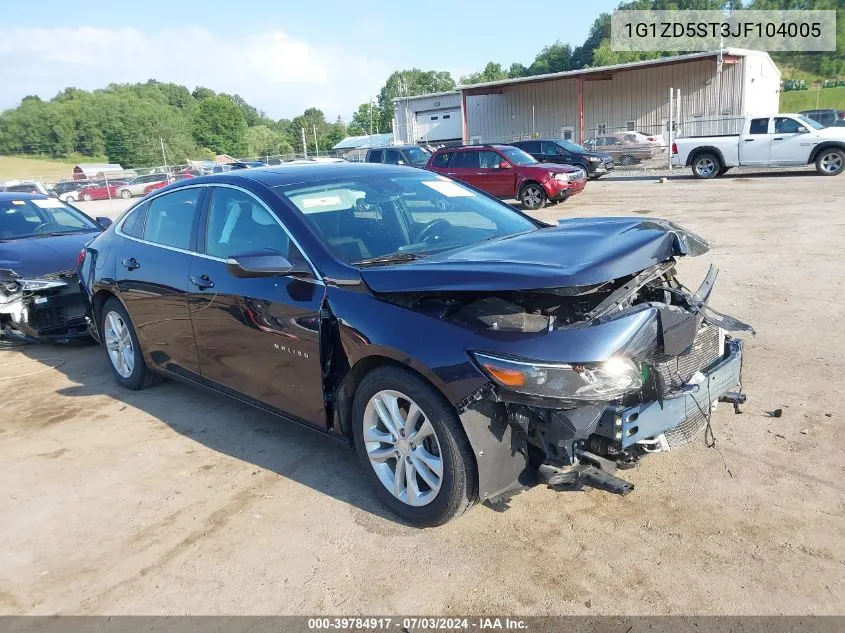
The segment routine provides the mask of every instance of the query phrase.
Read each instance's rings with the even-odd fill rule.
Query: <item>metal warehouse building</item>
[[[724,49],[719,51],[688,54],[623,64],[462,86],[453,92],[395,99],[394,137],[396,143],[487,142],[506,142],[533,137],[569,138],[579,141],[615,132],[636,131],[668,138],[670,111],[678,134],[735,133],[743,116],[777,112],[779,107],[780,71],[766,52],[738,49]],[[670,88],[674,95],[670,104]]]

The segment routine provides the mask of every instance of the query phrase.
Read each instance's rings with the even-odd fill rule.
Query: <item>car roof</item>
[[[415,147],[420,147],[419,145],[407,144],[405,145],[397,145],[381,146],[369,148],[369,150],[399,149],[398,150],[414,148]]]
[[[206,183],[236,184],[240,182],[253,181],[268,187],[274,187],[313,181],[331,180],[337,178],[352,178],[376,174],[388,175],[419,174],[419,168],[373,163],[341,162],[333,163],[286,164],[250,169],[233,170],[179,181],[160,191],[164,192],[177,189],[186,185]]]
[[[24,200],[45,199],[49,197],[40,193],[36,194],[30,193],[8,192],[0,192],[0,201],[11,200]]]

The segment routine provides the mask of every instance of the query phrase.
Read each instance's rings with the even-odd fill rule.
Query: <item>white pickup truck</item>
[[[811,119],[798,114],[778,114],[764,117],[749,117],[744,121],[742,134],[678,138],[672,145],[671,165],[676,166],[690,166],[696,178],[712,178],[723,174],[733,167],[743,166],[795,166],[815,163],[817,171],[822,175],[831,176],[841,174],[845,165],[845,127],[824,127]]]

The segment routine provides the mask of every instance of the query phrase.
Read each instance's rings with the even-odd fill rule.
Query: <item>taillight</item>
[[[653,137],[649,137],[646,139],[650,142],[654,142],[655,140],[655,138]]]
[[[672,152],[673,154],[677,154],[678,152],[678,144],[676,143],[672,143]]]
[[[84,247],[79,253],[77,257],[77,269],[81,266],[85,259],[86,255],[86,250]]]

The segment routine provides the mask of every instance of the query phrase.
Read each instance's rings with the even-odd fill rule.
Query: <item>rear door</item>
[[[320,349],[319,315],[326,288],[315,274],[308,278],[281,276],[250,278],[236,278],[227,269],[227,257],[269,249],[279,252],[292,261],[306,261],[275,214],[258,197],[240,188],[218,185],[210,189],[208,207],[200,231],[200,250],[191,263],[188,288],[190,309],[202,378],[213,386],[278,410],[307,423],[325,428]]]
[[[515,169],[500,167],[508,160],[497,152],[492,150],[482,150],[478,152],[479,168],[473,184],[486,192],[499,197],[513,197],[515,193],[515,184],[516,180]]]
[[[451,167],[445,172],[449,175],[463,182],[484,189],[480,181],[479,172],[479,152],[476,150],[463,150],[455,153],[451,162]]]
[[[117,231],[124,239],[117,257],[115,269],[116,284],[136,331],[143,352],[151,364],[193,378],[199,378],[199,367],[187,301],[188,282],[200,205],[205,189],[201,187],[189,187],[160,196],[142,205],[132,212]]]
[[[770,118],[755,118],[750,121],[748,133],[740,139],[740,165],[768,165],[772,136],[769,132],[770,124]]]
[[[771,142],[769,158],[769,163],[779,165],[804,164],[808,162],[810,152],[815,144],[807,132],[798,132],[799,129],[807,130],[807,126],[802,122],[790,117],[774,117],[774,133],[771,137]]]

